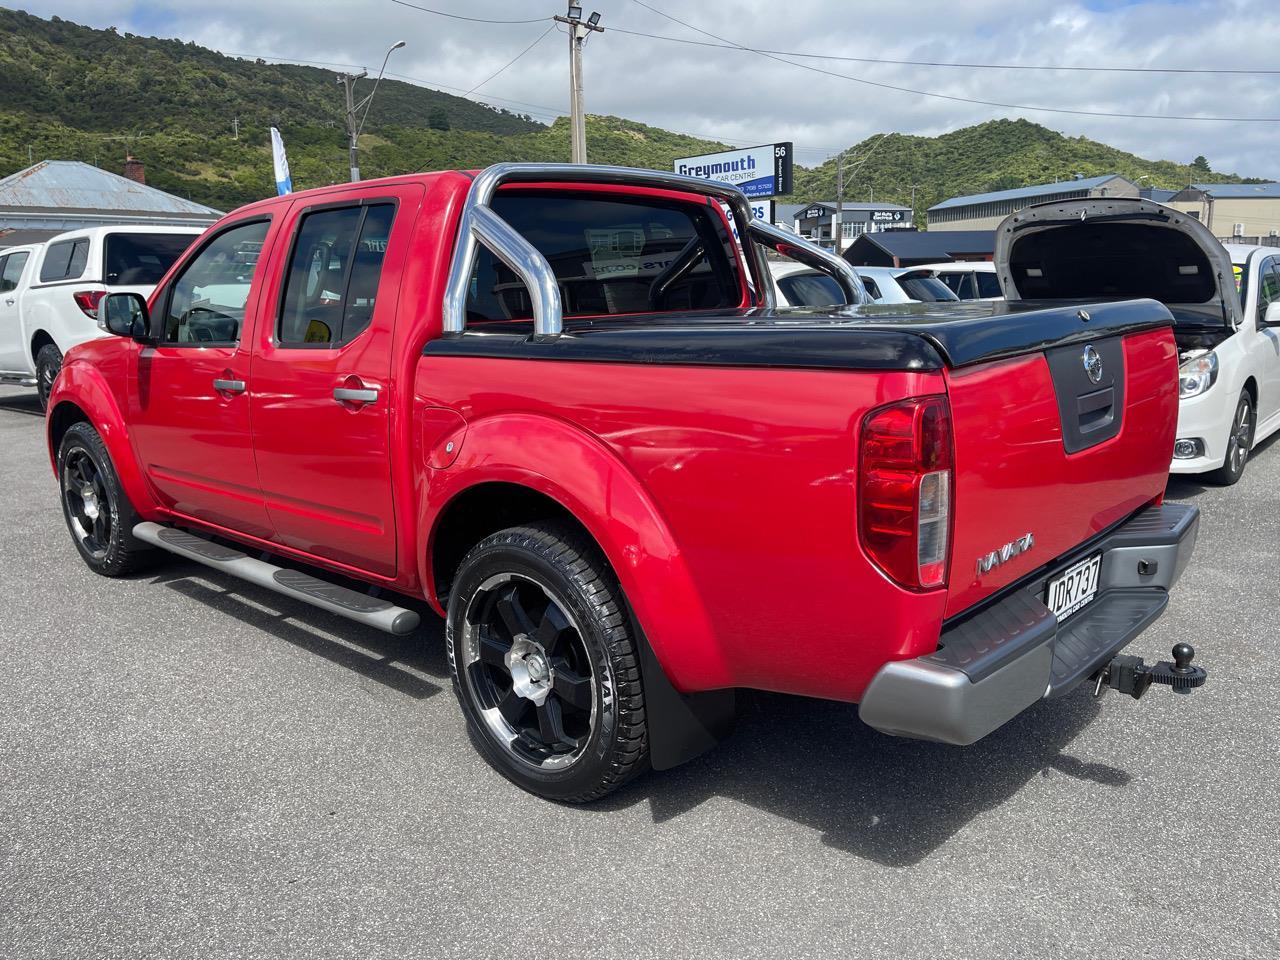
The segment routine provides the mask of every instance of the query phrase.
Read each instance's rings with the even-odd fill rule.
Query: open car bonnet
[[[1006,300],[1055,301],[1153,299],[1164,303],[1176,317],[1191,315],[1200,323],[1219,322],[1233,330],[1241,318],[1231,259],[1225,248],[1199,220],[1162,204],[1135,198],[1093,198],[1032,205],[1007,217],[996,230],[994,261]]]

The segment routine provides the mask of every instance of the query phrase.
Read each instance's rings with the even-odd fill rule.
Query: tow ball
[[[1113,689],[1130,696],[1136,700],[1141,698],[1153,683],[1170,686],[1175,694],[1188,694],[1205,683],[1207,676],[1205,669],[1191,664],[1195,654],[1194,648],[1189,643],[1177,643],[1172,649],[1173,662],[1161,661],[1147,666],[1142,657],[1127,655],[1117,655],[1095,675],[1094,697],[1099,697],[1107,689]]]

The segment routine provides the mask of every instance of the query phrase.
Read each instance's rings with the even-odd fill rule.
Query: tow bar
[[[1185,695],[1204,684],[1207,679],[1207,673],[1203,668],[1191,665],[1195,654],[1194,648],[1189,643],[1177,643],[1172,649],[1173,662],[1161,661],[1148,666],[1140,656],[1118,655],[1096,674],[1094,696],[1099,697],[1107,689],[1113,689],[1130,696],[1136,700],[1143,696],[1152,683],[1171,686],[1173,693]]]

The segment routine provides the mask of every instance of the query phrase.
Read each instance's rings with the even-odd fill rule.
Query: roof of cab
[[[302,200],[312,201],[366,190],[412,184],[431,185],[443,179],[452,179],[460,186],[469,185],[474,175],[468,172],[451,170],[417,173],[328,185],[268,198],[250,203],[230,212],[227,216],[239,217],[245,214],[269,210],[282,204]]]

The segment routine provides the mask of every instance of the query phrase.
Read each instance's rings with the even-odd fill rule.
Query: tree
[[[1197,155],[1190,165],[1193,172],[1198,174],[1207,175],[1212,173],[1208,159],[1202,155]]]
[[[428,125],[431,129],[443,131],[447,131],[451,129],[450,122],[447,114],[443,108],[436,107],[429,111],[428,118]]]

